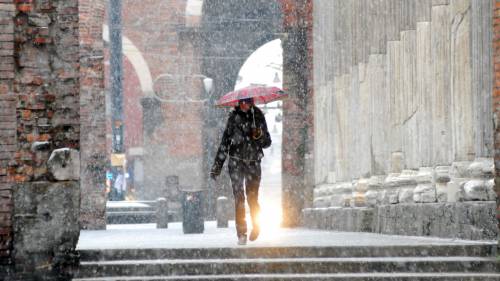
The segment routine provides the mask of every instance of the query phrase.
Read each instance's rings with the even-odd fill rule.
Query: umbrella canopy
[[[254,98],[254,104],[263,104],[282,99],[288,96],[281,89],[277,87],[255,86],[251,86],[244,88],[228,93],[224,95],[217,101],[216,106],[237,106],[240,99]]]

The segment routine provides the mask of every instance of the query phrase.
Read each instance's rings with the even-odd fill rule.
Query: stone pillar
[[[417,22],[416,37],[416,96],[419,101],[419,106],[420,108],[417,113],[419,138],[418,139],[418,154],[419,166],[432,166],[432,151],[428,141],[432,136],[432,124],[431,120],[432,116],[431,106],[431,72],[432,68],[431,53],[431,22]]]
[[[450,148],[451,146],[450,124],[450,89],[449,85],[450,81],[450,27],[449,6],[446,5],[432,6],[431,43],[432,72],[432,79],[431,83],[432,87],[432,111],[433,133],[432,141],[433,145],[433,163],[452,163]]]
[[[401,44],[402,61],[401,59],[403,85],[402,92],[402,114],[402,149],[405,153],[405,168],[414,169],[418,168],[418,161],[419,155],[417,150],[419,135],[417,127],[418,123],[417,119],[419,107],[416,92],[416,40],[416,31],[414,30],[401,31]]]
[[[217,198],[216,209],[217,227],[220,228],[227,228],[228,226],[228,221],[232,210],[231,206],[227,197],[222,196]]]
[[[6,7],[15,14],[15,26],[7,24],[1,31],[7,31],[16,38],[13,46],[2,42],[12,37],[0,35],[1,48],[12,47],[10,52],[0,51],[0,56],[14,52],[15,61],[5,60],[7,69],[11,70],[8,75],[13,81],[12,85],[1,83],[0,89],[14,92],[17,101],[15,105],[16,127],[16,143],[14,156],[9,161],[9,177],[15,182],[13,228],[14,241],[13,261],[16,271],[14,280],[29,280],[42,276],[47,279],[72,279],[67,268],[77,265],[74,253],[79,234],[80,178],[80,102],[79,6],[77,0],[64,1],[15,1],[17,10],[7,7],[5,0],[0,2],[0,11]],[[58,159],[72,159],[65,163],[66,167],[71,166],[71,173],[64,174],[52,164]],[[2,16],[0,22],[9,22],[8,17]],[[0,64],[3,69],[4,62],[3,57]],[[52,150],[55,154],[50,159]]]
[[[479,109],[474,108],[471,78],[472,78],[471,67],[472,63],[471,36],[471,0],[455,0],[450,2],[451,41],[450,58],[450,76],[451,80],[450,87],[451,128],[452,136],[452,157],[454,161],[471,161],[475,158],[474,131],[473,112]]]
[[[491,120],[494,120],[492,107],[493,91],[495,75],[492,71],[494,64],[493,53],[498,46],[492,44],[494,24],[492,13],[495,1],[472,0],[471,5],[471,34],[472,70],[472,89],[474,112],[475,144],[475,149],[476,157],[491,157],[494,153],[494,131]]]
[[[169,217],[168,210],[168,202],[166,198],[161,197],[156,200],[157,201],[156,212],[156,222],[157,228],[164,229],[168,228]]]
[[[80,124],[82,133],[80,137],[81,155],[81,174],[80,183],[82,194],[80,221],[82,229],[105,229],[106,224],[105,215],[106,196],[105,189],[105,172],[107,160],[106,139],[106,125],[105,106],[103,41],[102,36],[102,25],[104,20],[105,0],[79,0],[78,14],[79,18],[80,85]]]
[[[314,139],[313,115],[312,58],[312,0],[281,0],[282,8],[285,14],[284,19],[284,32],[288,34],[282,41],[283,51],[283,88],[288,90],[289,98],[284,101],[283,108],[284,112],[283,123],[283,156],[282,194],[283,226],[297,226],[300,221],[301,211],[306,204],[312,204],[312,194],[314,175],[313,155]]]
[[[387,47],[387,89],[389,96],[389,112],[388,112],[390,128],[389,129],[389,141],[390,139],[389,149],[391,153],[401,153],[402,149],[401,130],[401,104],[400,100],[401,96],[400,82],[401,78],[401,66],[400,62],[401,58],[401,41],[389,41]],[[400,172],[400,167],[394,167],[391,161],[391,171],[396,171]],[[398,36],[399,38],[399,31]]]

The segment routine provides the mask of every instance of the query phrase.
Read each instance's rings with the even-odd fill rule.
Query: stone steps
[[[88,250],[80,251],[81,258],[79,270],[75,280],[500,280],[499,263],[493,256],[495,245],[472,245],[440,245],[377,247],[255,247],[217,248],[191,249],[181,248],[177,249],[101,250]]]
[[[339,258],[346,257],[350,258],[355,257],[413,257],[424,256],[428,257],[451,256],[457,256],[480,257],[491,256],[495,249],[495,245],[489,244],[468,244],[464,245],[429,245],[379,246],[341,246],[323,247],[319,246],[313,247],[249,247],[227,248],[196,248],[146,249],[113,249],[91,250],[79,250],[81,261],[137,260],[146,259],[210,259],[217,258],[221,259],[248,258],[257,258],[261,257],[274,258],[315,257],[322,257]]]
[[[106,213],[107,224],[127,224],[148,223],[156,223],[156,211],[113,211]]]
[[[156,209],[157,201],[132,201],[128,202],[124,201],[112,201],[108,203],[106,209],[106,218],[107,224],[131,224],[152,223],[156,223]],[[169,221],[173,221],[177,214],[173,211],[169,211]]]
[[[112,261],[84,262],[80,263],[80,275],[85,276],[95,276],[99,277],[116,276],[133,276],[164,275],[168,276],[177,275],[218,275],[231,273],[250,274],[266,273],[271,274],[277,274],[331,273],[336,272],[346,273],[393,272],[485,272],[494,273],[499,271],[498,264],[494,258],[460,257],[410,257],[404,258],[399,257],[395,258],[323,258],[253,259],[224,259],[174,260],[170,259],[160,260],[134,260]]]
[[[128,277],[124,276],[118,277],[90,278],[74,279],[76,281],[136,281],[140,280],[147,281],[161,281],[166,280],[170,281],[177,280],[202,280],[225,281],[248,281],[252,280],[269,281],[304,280],[324,281],[331,280],[362,281],[496,281],[500,280],[500,274],[488,274],[452,273],[397,273],[380,273],[358,274],[344,274],[340,273],[338,274],[262,274],[234,275],[221,275],[217,276],[209,275],[187,276],[146,276]]]

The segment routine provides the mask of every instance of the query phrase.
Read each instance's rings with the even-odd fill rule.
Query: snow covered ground
[[[129,249],[162,248],[209,248],[232,247],[266,247],[307,246],[362,246],[447,245],[483,244],[492,244],[496,241],[485,241],[481,242],[447,239],[385,235],[370,233],[356,233],[340,232],[306,229],[286,229],[280,228],[264,229],[258,240],[254,242],[250,242],[245,246],[237,246],[234,222],[230,222],[229,228],[217,228],[215,221],[207,221],[205,225],[205,232],[201,234],[182,234],[182,223],[170,223],[168,229],[156,229],[156,224],[120,225],[108,225],[107,230],[89,231],[81,231],[79,242],[77,246],[77,250],[92,249]]]

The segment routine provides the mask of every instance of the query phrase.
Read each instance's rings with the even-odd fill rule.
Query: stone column
[[[81,171],[80,186],[83,195],[81,205],[80,221],[82,229],[105,229],[106,224],[105,217],[106,200],[105,187],[105,171],[108,160],[106,146],[106,127],[105,104],[104,75],[104,57],[103,52],[104,46],[102,36],[102,25],[104,20],[105,0],[79,0],[79,19],[80,83],[80,119],[81,133],[80,137],[81,155]]]
[[[455,0],[450,3],[451,40],[450,61],[450,76],[451,80],[450,87],[451,101],[450,106],[451,110],[452,130],[452,155],[454,161],[470,161],[474,159],[475,153],[474,140],[475,142],[474,131],[473,112],[479,109],[474,108],[472,89],[472,71],[471,67],[472,63],[471,36],[471,0]]]
[[[283,156],[282,194],[283,226],[295,226],[299,224],[302,208],[307,204],[312,202],[313,176],[314,172],[313,157],[312,151],[314,142],[313,112],[312,67],[312,0],[300,1],[282,1],[282,6],[286,14],[284,18],[284,31],[289,35],[282,40],[283,51],[283,88],[288,89],[289,98],[284,101],[283,134]]]
[[[10,31],[16,38],[14,49],[16,61],[13,71],[9,76],[14,78],[12,90],[16,94],[17,143],[15,156],[10,160],[12,176],[16,183],[14,194],[13,236],[17,238],[13,241],[13,251],[16,274],[15,280],[30,280],[42,276],[47,279],[71,280],[69,269],[76,264],[75,250],[79,235],[80,187],[80,116],[82,110],[92,110],[88,107],[84,109],[80,108],[80,79],[79,4],[77,0],[64,1],[17,1],[16,24]],[[66,161],[59,169],[52,163],[58,158]],[[64,169],[68,169],[69,174],[65,174]],[[97,118],[92,113],[90,118]],[[97,79],[101,78],[97,73]]]
[[[433,164],[431,160],[432,156],[432,150],[429,144],[429,140],[432,136],[432,126],[431,117],[432,119],[431,102],[432,97],[431,88],[431,72],[432,68],[431,53],[431,23],[427,21],[427,22],[417,22],[416,39],[416,95],[419,102],[419,109],[417,113],[419,138],[418,139],[418,146],[417,150],[419,155],[418,159],[419,166],[430,166]]]
[[[471,47],[472,57],[472,89],[474,113],[475,145],[475,149],[476,157],[491,157],[494,153],[494,131],[491,120],[494,120],[492,106],[492,94],[494,85],[495,73],[491,71],[494,66],[495,60],[492,53],[498,48],[492,40],[496,40],[493,34],[494,25],[493,16],[493,9],[495,1],[472,0],[471,5],[471,38],[472,43]],[[494,27],[497,28],[497,22]]]
[[[451,148],[450,115],[449,109],[450,99],[450,89],[449,85],[450,77],[449,67],[450,55],[450,33],[449,6],[446,5],[432,6],[431,45],[432,69],[432,79],[431,83],[432,87],[432,112],[433,134],[432,142],[433,144],[433,163],[451,163]]]

